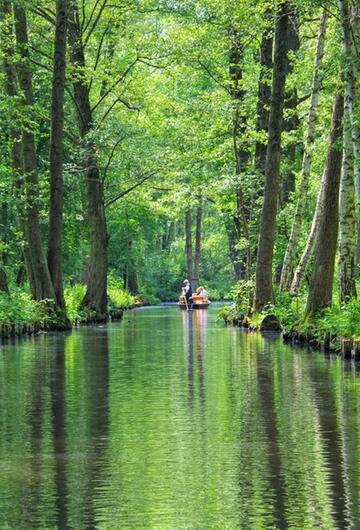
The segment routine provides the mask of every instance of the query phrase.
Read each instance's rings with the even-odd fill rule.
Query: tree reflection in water
[[[188,385],[188,392],[189,406],[193,405],[195,388],[194,387],[194,369],[197,374],[200,401],[203,405],[205,401],[204,359],[204,355],[206,344],[205,342],[206,338],[207,310],[193,310],[191,311],[182,311],[183,333],[184,352],[187,363]],[[195,348],[195,353],[196,367],[194,367],[194,346]]]
[[[12,530],[98,529],[115,530],[122,528],[217,528],[244,529],[291,528],[298,530],[360,529],[360,376],[355,366],[320,354],[286,346],[279,337],[272,338],[224,327],[216,321],[216,309],[180,313],[177,308],[157,308],[130,312],[121,324],[83,328],[69,335],[52,334],[3,346],[0,351],[0,528]]]

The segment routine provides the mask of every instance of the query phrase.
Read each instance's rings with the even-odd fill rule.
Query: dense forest
[[[316,322],[328,331],[355,336],[357,311],[356,286],[360,256],[360,151],[358,78],[360,35],[359,4],[354,0],[299,0],[271,2],[267,0],[46,0],[0,1],[1,32],[0,227],[1,234],[0,275],[0,321],[30,321],[41,312],[62,328],[77,319],[107,320],[109,308],[135,301],[150,302],[176,299],[185,276],[193,285],[204,284],[214,300],[232,295],[236,303],[231,312],[257,320],[270,311],[284,323],[297,324],[301,329]]]

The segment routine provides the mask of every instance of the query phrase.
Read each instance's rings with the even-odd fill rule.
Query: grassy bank
[[[49,311],[50,301],[35,301],[31,298],[30,294],[19,289],[12,288],[10,294],[1,294],[0,299],[0,337],[3,338],[24,334],[30,334],[42,330],[51,330],[60,328],[59,323],[61,317],[52,311]],[[81,305],[85,292],[86,287],[81,284],[76,284],[65,289],[66,311],[66,315],[72,326],[87,322],[91,322],[92,316],[91,310],[83,308]],[[110,318],[115,319],[121,319],[123,311],[145,302],[123,290],[116,281],[110,281],[108,289],[108,310]]]
[[[295,297],[276,289],[275,296],[276,304],[268,305],[262,312],[254,313],[250,311],[250,303],[253,285],[249,282],[239,282],[231,292],[232,304],[221,309],[219,316],[224,319],[226,324],[241,326],[255,330],[260,330],[265,318],[271,316],[275,316],[282,328],[284,339],[290,342],[308,344],[317,348],[322,347],[330,351],[341,352],[346,356],[357,356],[360,349],[360,299],[352,299],[345,305],[341,305],[334,299],[332,306],[311,316],[304,317],[306,302],[306,293],[304,292]]]

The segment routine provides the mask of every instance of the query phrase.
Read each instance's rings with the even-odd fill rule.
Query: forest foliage
[[[64,325],[90,314],[104,321],[111,306],[132,303],[125,291],[145,302],[176,299],[185,276],[194,284],[205,284],[213,298],[225,298],[238,281],[238,293],[246,289],[246,311],[268,311],[285,306],[298,319],[318,312],[339,299],[339,308],[355,302],[359,254],[358,222],[360,198],[358,124],[359,13],[357,3],[350,0],[237,1],[229,0],[40,0],[1,1],[0,158],[1,305],[7,307],[53,300],[53,309]],[[296,270],[302,279],[294,286]]]

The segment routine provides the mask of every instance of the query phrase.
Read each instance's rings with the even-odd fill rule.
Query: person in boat
[[[211,303],[209,301],[208,293],[204,287],[203,286],[199,286],[196,291],[196,294],[202,297],[203,301],[203,302],[207,303]]]
[[[183,283],[184,283],[183,292],[183,297],[184,295],[186,299],[188,304],[191,303],[192,299],[192,289],[189,280],[185,279]]]

